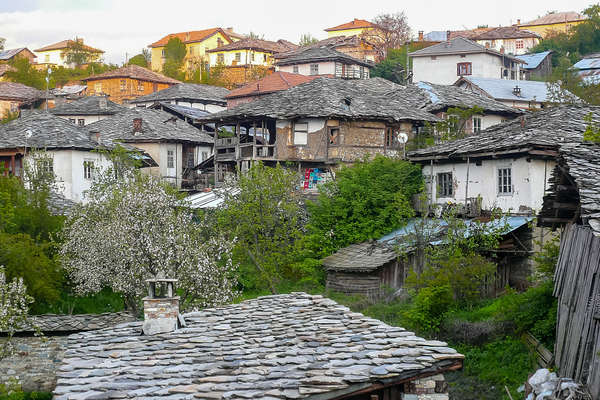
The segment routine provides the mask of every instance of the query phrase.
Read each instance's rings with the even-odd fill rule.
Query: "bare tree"
[[[382,60],[386,57],[389,50],[399,48],[410,38],[410,29],[404,12],[397,12],[399,13],[380,14],[372,21],[374,28],[365,30],[361,35],[364,39],[373,45],[377,53],[378,60]]]
[[[6,39],[0,37],[0,51],[4,50],[5,43]]]

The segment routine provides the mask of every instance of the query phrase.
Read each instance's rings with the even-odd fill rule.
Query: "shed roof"
[[[600,124],[600,107],[584,105],[561,105],[553,107],[549,107],[526,115],[520,118],[490,127],[478,135],[474,135],[435,146],[410,152],[407,157],[412,160],[444,159],[448,160],[455,159],[461,160],[468,156],[510,154],[529,152],[534,152],[546,149],[557,150],[567,143],[580,143],[587,125],[583,118],[591,113],[595,122]]]
[[[253,38],[245,38],[217,48],[207,50],[208,53],[219,52],[223,51],[244,50],[248,49],[249,50],[262,51],[272,53],[277,53],[290,51],[299,47],[291,42],[282,39],[275,41],[270,41]]]
[[[75,41],[68,39],[51,44],[35,50],[33,51],[40,52],[55,50],[60,50],[68,48],[73,45]],[[104,53],[104,51],[84,44],[81,40],[81,44],[85,50],[90,52],[97,53]]]
[[[200,42],[218,33],[220,33],[231,42],[232,41],[227,32],[222,29],[218,27],[214,27],[216,28],[211,28],[202,30],[182,32],[169,34],[165,36],[159,40],[147,46],[150,47],[163,47],[167,45],[168,41],[172,38],[176,38],[180,39],[183,43],[187,43]]]
[[[372,68],[373,64],[363,61],[336,50],[335,48],[329,45],[319,47],[310,47],[292,52],[283,54],[278,59],[275,64],[279,66],[309,63],[320,61],[338,61]]]
[[[549,91],[547,83],[539,81],[515,80],[473,77],[469,76],[463,76],[458,80],[456,84],[466,81],[475,86],[491,97],[498,100],[506,100],[526,102],[532,101],[543,102],[549,101]],[[513,91],[517,85],[520,89],[520,95],[515,95]]]
[[[84,127],[90,132],[100,132],[101,138],[128,143],[145,142],[178,142],[201,143],[214,143],[213,139],[208,133],[204,132],[164,111],[160,110],[145,108],[133,108],[117,114],[112,117],[94,122]],[[134,120],[138,118],[142,119],[142,132],[133,132]]]
[[[318,75],[309,76],[280,71],[277,71],[257,81],[248,84],[230,92],[225,97],[228,99],[243,97],[263,95],[288,89],[299,84],[307,82],[319,77]]]
[[[487,48],[471,40],[461,37],[456,37],[447,42],[443,42],[409,53],[410,57],[418,57],[440,55],[470,54],[477,53],[487,53],[492,55],[509,59],[515,62],[521,62],[519,59],[513,56],[501,53],[495,50]]]
[[[442,372],[462,365],[463,356],[443,342],[420,338],[400,327],[394,327],[350,310],[327,298],[300,293],[266,296],[236,304],[184,314],[187,327],[168,333],[147,336],[141,334],[142,322],[125,323],[108,329],[69,335],[67,350],[57,373],[58,383],[54,391],[55,399],[64,400],[74,397],[139,398],[289,399],[318,398],[324,400],[371,388],[375,390],[380,387],[377,383],[392,384]]]
[[[11,49],[0,51],[0,60],[5,61],[12,59],[14,57],[20,53],[24,51],[26,51],[30,53],[35,57],[35,56],[28,48],[24,47],[21,48]]]
[[[373,23],[366,20],[360,19],[356,19],[356,18],[351,21],[346,23],[345,23],[329,28],[323,29],[328,32],[332,31],[347,30],[351,29],[370,28],[376,26]]]
[[[45,98],[45,94],[41,91],[32,87],[27,86],[23,84],[14,82],[0,82],[0,99],[6,100],[10,100],[30,102],[36,100]]]
[[[76,115],[112,115],[127,110],[127,108],[113,102],[102,96],[85,96],[87,97],[82,97],[71,102],[61,104],[49,110],[52,114],[61,116]]]
[[[526,63],[522,65],[522,68],[527,69],[534,69],[538,67],[546,57],[552,53],[552,51],[545,51],[543,52],[535,53],[519,55],[519,59],[520,59]]]
[[[478,35],[473,37],[472,40],[487,40],[510,39],[533,38],[539,38],[540,40],[541,36],[533,32],[521,29],[515,26],[509,26],[505,27],[499,27],[483,32]]]
[[[376,242],[364,242],[362,243],[350,245],[323,259],[322,263],[327,270],[334,271],[361,272],[368,272],[373,271],[385,264],[397,258],[398,254],[390,247],[382,245]]]
[[[525,26],[546,25],[557,24],[569,22],[581,21],[587,19],[584,15],[577,12],[571,11],[565,12],[557,12],[549,13],[545,16],[523,23],[518,26]]]
[[[93,75],[80,80],[85,81],[90,81],[115,78],[128,78],[151,82],[173,84],[177,84],[181,82],[137,65],[128,65],[123,67],[100,74]]]
[[[572,68],[581,70],[590,69],[600,69],[600,54],[595,54],[593,55],[589,55],[583,58],[572,66],[574,67]]]
[[[148,95],[142,96],[130,101],[132,103],[142,103],[160,101],[166,101],[177,100],[191,102],[205,102],[218,103],[224,106],[226,103],[225,97],[230,91],[224,87],[202,84],[179,83],[172,86],[153,93]]]
[[[264,96],[250,103],[242,104],[227,110],[221,111],[204,118],[207,121],[217,122],[238,120],[242,118],[272,118],[277,119],[312,118],[337,118],[392,121],[438,121],[439,119],[426,111],[415,108],[410,100],[397,95],[392,98],[391,94],[405,88],[382,78],[345,80],[333,78],[320,77],[309,82],[295,86],[287,90],[274,93]]]
[[[60,88],[55,88],[51,90],[51,93],[56,96],[67,96],[80,94],[86,90],[88,86],[84,85],[66,85]]]

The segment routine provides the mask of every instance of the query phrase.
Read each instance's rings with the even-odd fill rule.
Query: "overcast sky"
[[[415,36],[417,31],[450,30],[474,28],[478,25],[499,26],[533,19],[552,11],[583,11],[593,0],[546,0],[542,1],[506,0],[499,1],[483,0],[442,1],[422,0],[413,1],[385,0],[306,0],[298,2],[265,0],[227,1],[170,0],[0,0],[0,37],[6,38],[6,48],[23,47],[36,48],[76,36],[84,38],[85,43],[105,51],[105,61],[120,64],[125,61],[126,53],[130,56],[140,53],[141,49],[169,33],[204,29],[214,27],[233,27],[236,32],[242,33],[255,32],[269,40],[286,39],[297,43],[302,33],[309,33],[318,38],[325,38],[327,33],[322,30],[358,18],[369,20],[381,13],[404,12]]]

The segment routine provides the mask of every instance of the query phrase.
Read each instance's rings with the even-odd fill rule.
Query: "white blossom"
[[[11,339],[18,328],[32,325],[28,315],[28,305],[33,302],[33,298],[27,294],[25,285],[22,278],[17,278],[7,283],[4,267],[0,265],[0,331],[7,335],[7,340],[0,341],[0,360],[12,354],[13,348],[11,345]]]

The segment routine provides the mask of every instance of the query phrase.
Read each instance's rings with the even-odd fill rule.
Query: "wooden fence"
[[[554,294],[558,299],[557,334],[555,349],[556,364],[559,369],[560,376],[572,378],[587,385],[594,400],[600,400],[600,237],[595,237],[591,229],[578,225],[569,225],[562,235],[560,253],[555,275],[555,283]]]

